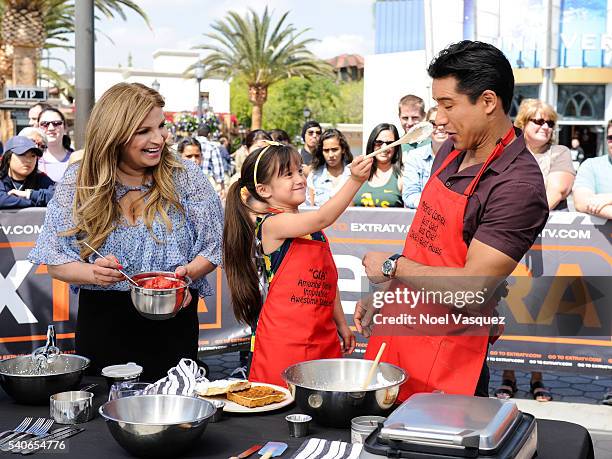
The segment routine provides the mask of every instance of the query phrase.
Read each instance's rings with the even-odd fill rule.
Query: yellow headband
[[[255,188],[258,184],[257,180],[257,176],[258,166],[260,161],[265,152],[271,147],[269,146],[285,146],[282,143],[274,141],[264,140],[263,142],[267,145],[260,152],[256,160],[254,170],[254,175],[253,177]]]

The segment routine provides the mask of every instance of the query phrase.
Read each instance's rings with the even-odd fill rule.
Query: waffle
[[[251,386],[250,382],[245,380],[216,380],[218,381],[204,382],[197,383],[195,390],[198,395],[203,396],[211,396],[227,394],[227,393],[249,389]]]
[[[251,389],[238,392],[227,393],[227,399],[243,406],[251,408],[264,406],[282,401],[285,398],[286,394],[267,386],[257,386],[249,388]]]

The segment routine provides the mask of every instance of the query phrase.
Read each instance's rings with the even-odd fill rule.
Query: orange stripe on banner
[[[48,270],[47,265],[39,265],[36,270],[35,273],[36,274],[48,274]]]
[[[579,252],[589,252],[597,254],[603,258],[612,266],[612,256],[611,256],[603,250],[595,247],[585,246],[567,246],[545,245],[533,245],[532,248],[534,250],[549,251],[556,251]]]
[[[34,247],[35,243],[36,242],[30,241],[26,241],[22,242],[1,242],[0,244],[0,248],[7,248],[26,247]]]
[[[208,307],[207,309],[206,303],[204,298],[199,298],[197,306],[197,312],[199,313],[203,313],[208,312]]]
[[[612,347],[612,338],[608,341],[602,340],[567,338],[557,337],[559,338],[549,337],[542,337],[520,336],[501,336],[498,340],[513,341],[520,341],[533,342],[546,343],[569,344],[584,345],[601,346]]]
[[[46,335],[32,335],[30,336],[8,337],[4,338],[0,338],[0,343],[17,342],[45,341],[47,337]],[[74,339],[76,333],[66,333],[62,334],[57,334],[56,337],[58,339]]]
[[[216,270],[217,279],[216,280],[216,319],[214,323],[204,324],[199,324],[199,329],[218,329],[222,328],[222,286],[223,274],[222,270],[219,266]]]
[[[69,284],[56,279],[52,279],[52,290],[53,312],[53,322],[67,321],[70,318],[69,299]]]

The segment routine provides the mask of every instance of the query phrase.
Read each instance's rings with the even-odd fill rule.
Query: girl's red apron
[[[336,267],[328,243],[295,237],[291,243],[289,249],[270,284],[267,297],[261,311],[256,330],[254,351],[248,380],[286,386],[281,377],[282,371],[290,365],[309,360],[341,357],[341,347],[333,315],[338,276]]]
[[[486,357],[489,339],[488,333],[470,336],[466,335],[465,326],[459,325],[455,326],[451,323],[445,327],[443,336],[423,336],[418,333],[410,333],[417,336],[383,336],[374,329],[374,335],[370,338],[365,355],[365,359],[374,359],[383,341],[387,343],[387,349],[382,357],[383,361],[398,365],[408,373],[408,381],[401,387],[398,401],[403,401],[414,393],[438,390],[451,394],[473,395]],[[408,259],[427,266],[450,267],[465,267],[467,247],[463,237],[463,222],[468,199],[473,193],[481,177],[491,162],[501,155],[505,147],[514,138],[514,130],[510,129],[485,162],[478,173],[463,194],[453,192],[439,180],[439,174],[461,153],[458,149],[451,152],[440,167],[432,176],[425,186],[402,253]],[[446,306],[420,303],[412,311],[417,314],[444,315],[451,310]],[[395,279],[388,290],[408,288]],[[393,305],[392,310],[405,313],[408,305]],[[461,333],[461,337],[451,335]]]

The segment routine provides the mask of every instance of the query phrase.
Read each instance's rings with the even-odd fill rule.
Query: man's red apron
[[[387,348],[381,360],[398,365],[408,372],[408,380],[401,388],[398,401],[403,401],[414,393],[438,390],[451,394],[474,395],[477,384],[488,348],[489,336],[419,336],[378,336],[375,331],[369,342],[365,355],[365,359],[374,359],[382,343],[387,341]],[[461,153],[458,149],[451,152],[440,167],[432,176],[425,186],[402,253],[406,258],[427,266],[465,267],[467,247],[463,237],[463,221],[468,199],[473,193],[481,177],[491,162],[501,155],[504,148],[514,137],[514,130],[510,129],[485,162],[478,173],[463,194],[455,193],[443,184],[438,175]],[[440,314],[446,306],[417,303],[414,312]],[[397,279],[388,290],[405,287]],[[452,334],[452,326],[444,328],[446,332]],[[460,326],[454,332],[461,331]]]
[[[328,243],[295,237],[291,243],[289,249],[271,282],[266,300],[261,311],[256,330],[254,351],[248,380],[286,386],[281,377],[282,370],[293,364],[310,360],[341,357],[341,347],[333,315],[338,276],[336,267]]]

